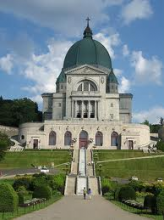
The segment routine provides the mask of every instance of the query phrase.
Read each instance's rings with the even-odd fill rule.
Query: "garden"
[[[120,184],[116,181],[112,181],[108,178],[102,178],[102,193],[103,195],[106,199],[111,201],[118,206],[127,211],[147,217],[149,217],[158,220],[162,220],[164,215],[164,183],[162,182],[155,182],[151,183],[138,181],[130,181],[129,183],[125,184]]]
[[[42,173],[39,174],[19,176],[17,176],[13,179],[5,180],[0,180],[0,219],[12,219],[16,217],[45,207],[51,204],[61,198],[64,193],[65,178],[64,174],[53,175],[49,175]]]

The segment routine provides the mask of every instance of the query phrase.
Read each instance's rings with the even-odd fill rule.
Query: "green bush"
[[[116,182],[112,181],[111,181],[108,179],[104,178],[103,180],[102,178],[102,193],[103,195],[109,192],[111,193],[109,194],[113,193],[114,196],[114,192],[116,188],[118,185]]]
[[[158,150],[164,151],[164,142],[161,140],[157,142],[156,146]]]
[[[24,204],[24,195],[23,194],[19,192],[20,193],[16,193],[18,194],[18,198],[19,204],[20,205]]]
[[[17,193],[16,193],[11,185],[6,183],[2,183],[1,185],[0,183],[0,212],[13,212],[17,209],[18,205],[18,197]]]
[[[52,197],[52,190],[49,186],[41,185],[43,186],[40,185],[36,187],[33,193],[33,198],[44,198],[48,200],[49,199]]]
[[[64,193],[65,179],[65,175],[60,174],[55,176],[54,177],[53,186],[51,185],[52,188],[57,190],[63,194]],[[52,185],[52,182],[51,183]]]
[[[16,179],[13,184],[13,188],[17,191],[19,187],[23,186],[26,188],[24,189],[29,189],[30,187],[31,182],[31,178],[23,177]]]
[[[119,185],[114,192],[114,199],[118,201],[119,201],[119,192],[121,188]]]
[[[136,194],[134,189],[130,186],[124,186],[122,187],[121,187],[119,191],[118,196],[119,201],[127,200],[132,199],[130,200],[135,200],[136,198]]]
[[[163,214],[164,212],[164,190],[162,190],[156,197],[156,204],[157,210],[157,214]]]
[[[152,210],[153,205],[154,207],[154,195],[147,195],[146,197],[145,195],[144,202],[144,208],[147,209],[151,209]]]

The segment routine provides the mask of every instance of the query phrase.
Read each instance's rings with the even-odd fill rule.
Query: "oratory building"
[[[61,72],[56,81],[56,93],[42,93],[43,103],[43,109],[44,121],[41,123],[26,123],[21,125],[19,131],[19,141],[28,149],[44,149],[69,148],[70,146],[76,149],[83,147],[86,148],[109,149],[141,149],[148,146],[150,142],[150,132],[148,126],[144,125],[131,123],[132,115],[132,94],[128,93],[119,93],[118,91],[119,83],[113,71],[111,59],[109,54],[105,47],[99,42],[93,39],[91,30],[88,23],[86,28],[84,31],[83,39],[73,44],[66,54]]]

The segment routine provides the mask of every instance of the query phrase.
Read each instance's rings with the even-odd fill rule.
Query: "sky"
[[[160,0],[75,0],[0,0],[0,95],[5,99],[14,99],[26,97],[30,98],[38,103],[41,110],[42,102],[41,94],[44,92],[55,92],[55,85],[56,79],[60,73],[66,53],[72,44],[83,38],[83,32],[86,26],[86,19],[89,15],[90,21],[90,26],[93,32],[93,38],[101,42],[106,48],[111,56],[113,69],[118,78],[119,84],[119,92],[133,93],[133,122],[140,123],[148,119],[150,123],[159,123],[160,117],[164,117],[164,14],[164,1]]]

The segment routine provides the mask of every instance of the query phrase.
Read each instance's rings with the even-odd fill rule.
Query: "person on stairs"
[[[88,190],[88,196],[90,200],[91,198],[91,196],[92,192],[90,187]]]
[[[83,196],[85,200],[86,198],[86,194],[87,192],[85,186],[83,190]]]

